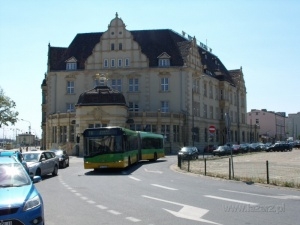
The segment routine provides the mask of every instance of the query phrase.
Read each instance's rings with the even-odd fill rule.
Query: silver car
[[[29,169],[29,173],[31,177],[36,176],[43,176],[51,173],[55,177],[58,173],[59,164],[59,160],[52,151],[33,151],[32,152],[28,152],[22,153],[23,156],[26,162]]]

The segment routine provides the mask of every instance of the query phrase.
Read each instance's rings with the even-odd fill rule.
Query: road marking
[[[213,198],[215,199],[227,201],[240,203],[243,204],[254,205],[258,205],[258,203],[256,203],[244,201],[237,200],[229,198],[225,198],[216,196],[208,195],[204,195],[204,197]]]
[[[129,176],[129,178],[130,178],[137,181],[141,181],[141,180],[132,176]]]
[[[162,174],[164,172],[160,171],[151,171],[146,168],[144,169],[146,172],[157,173]]]
[[[134,222],[139,222],[142,221],[138,219],[133,217],[126,217],[126,219],[131,221]]]
[[[88,201],[87,202],[91,204],[95,204],[97,202],[90,200]]]
[[[182,207],[178,212],[170,210],[163,208],[166,211],[177,217],[178,217],[191,220],[203,222],[212,224],[221,225],[223,225],[218,223],[217,223],[200,218],[205,215],[209,210],[191,206],[179,203],[166,200],[148,196],[144,195],[141,196],[150,199],[168,203],[180,206],[182,206]]]
[[[250,195],[264,197],[272,198],[281,199],[300,199],[300,196],[288,195],[281,195],[277,196],[273,195],[265,195],[252,193],[246,192],[235,191],[233,190],[219,189],[219,190],[228,192],[237,193]]]
[[[108,212],[110,212],[112,214],[116,215],[120,215],[121,213],[117,211],[113,210],[108,210]]]
[[[101,209],[107,209],[107,207],[102,205],[97,205],[95,206]]]
[[[152,184],[150,185],[154,186],[166,189],[171,190],[179,190],[177,189],[168,187],[156,184]]]

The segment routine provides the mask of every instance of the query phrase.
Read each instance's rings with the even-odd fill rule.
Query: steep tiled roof
[[[191,46],[191,41],[182,36],[170,29],[162,29],[160,30],[144,30],[130,31],[133,36],[134,41],[138,43],[141,48],[142,53],[148,57],[150,67],[158,67],[158,61],[157,57],[164,52],[171,56],[170,61],[171,66],[183,66]],[[92,53],[93,49],[100,40],[103,33],[100,33],[89,33],[77,34],[71,43],[68,48],[49,47],[49,60],[50,71],[65,70],[66,66],[65,61],[74,56],[78,62],[77,69],[83,70],[87,59]],[[209,74],[219,80],[227,81],[233,83],[230,75],[226,68],[222,63],[220,59],[209,51],[206,50],[199,46],[198,45],[198,50],[201,57],[201,64],[206,65],[206,69],[211,73]],[[205,53],[207,56],[203,57]]]
[[[78,100],[77,105],[82,106],[94,106],[115,105],[121,105],[126,106],[126,103],[125,98],[122,93],[121,93],[116,90],[112,89],[107,86],[97,86],[97,87],[85,92],[80,95]]]

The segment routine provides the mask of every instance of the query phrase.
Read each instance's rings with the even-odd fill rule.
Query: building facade
[[[223,144],[227,142],[250,142],[250,134],[246,119],[247,113],[247,100],[245,83],[242,68],[234,70],[227,70],[218,57],[204,44],[197,42],[196,38],[186,37],[168,29],[158,30],[145,30],[129,31],[116,13],[105,32],[77,34],[68,47],[54,47],[49,44],[48,49],[48,68],[41,86],[42,90],[42,148],[47,149],[60,147],[68,150],[71,155],[75,153],[83,156],[83,144],[80,140],[84,129],[91,127],[118,125],[135,130],[141,130],[164,134],[166,152],[176,152],[184,145],[196,145],[201,151],[207,144]],[[119,111],[113,107],[109,108],[95,107],[82,109],[79,103],[79,99],[81,94],[100,85],[105,81],[110,88],[119,92],[124,96],[127,106],[121,110],[124,118],[116,120]],[[225,113],[230,119],[230,123],[225,123]],[[216,127],[214,133],[208,129],[212,126]]]
[[[251,142],[255,142],[259,141],[264,142],[269,142],[273,143],[277,141],[286,141],[286,116],[284,112],[280,112],[268,111],[265,109],[260,110],[254,109],[252,109],[247,115],[247,122],[249,125],[250,133],[252,134],[251,137]]]
[[[300,140],[300,112],[297,113],[289,114],[288,113],[288,117],[286,123],[286,131],[287,139],[291,139],[295,141],[296,140]]]

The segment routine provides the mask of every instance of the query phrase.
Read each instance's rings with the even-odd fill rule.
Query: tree
[[[10,99],[9,97],[5,96],[3,89],[0,86],[0,126],[1,128],[3,124],[4,125],[8,126],[8,123],[11,123],[13,126],[17,121],[17,117],[19,113],[18,112],[13,110],[16,106],[15,102]]]

